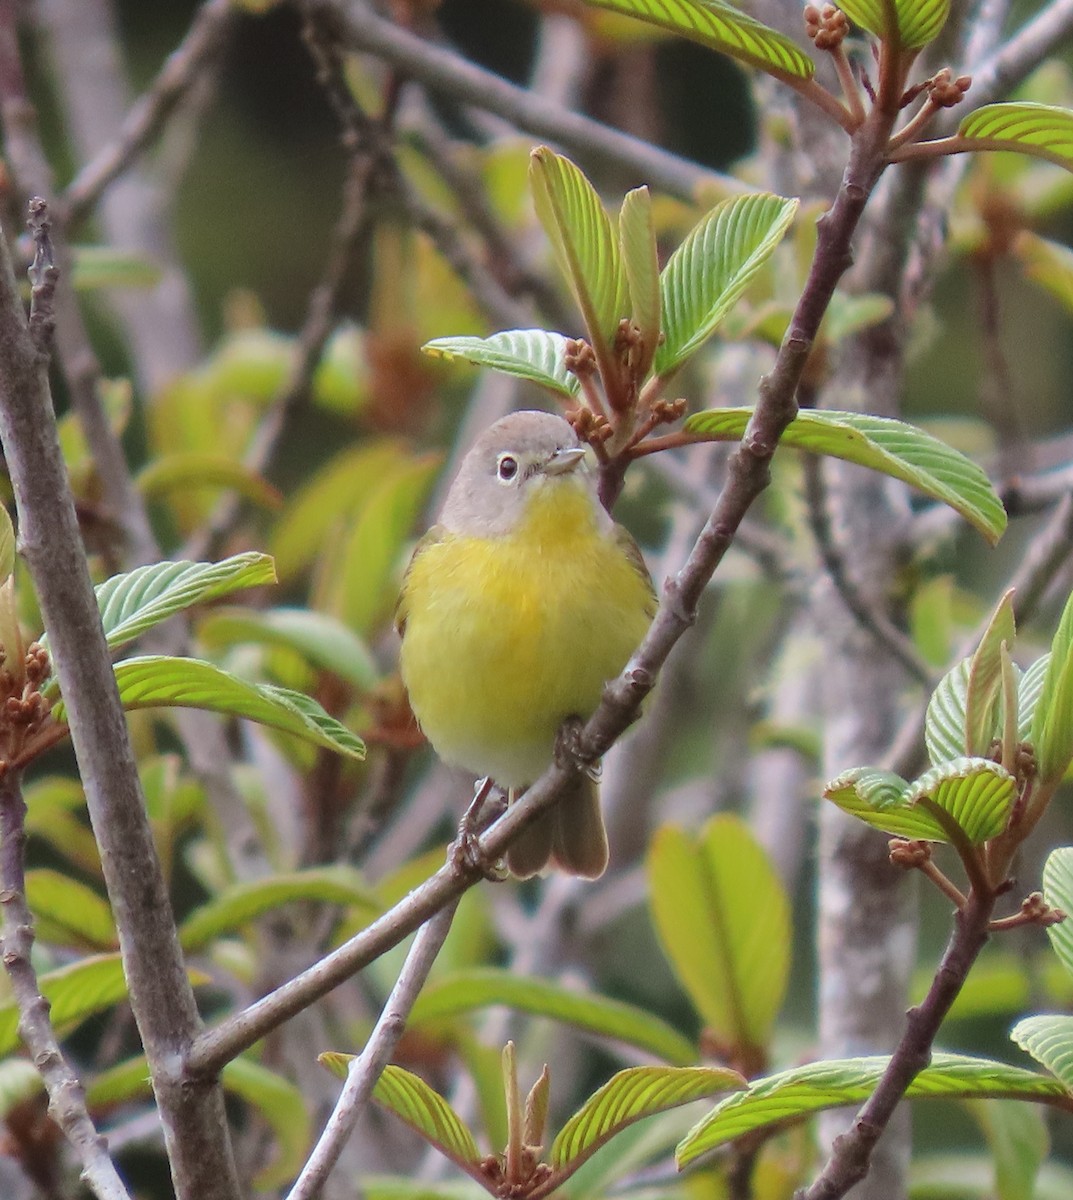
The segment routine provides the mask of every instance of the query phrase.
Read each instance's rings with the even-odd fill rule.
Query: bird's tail
[[[607,837],[599,802],[599,787],[596,781],[583,774],[576,785],[565,793],[549,812],[545,813],[516,839],[507,851],[507,864],[512,874],[523,879],[536,875],[550,863],[569,874],[588,879],[600,878],[607,866],[609,855]]]

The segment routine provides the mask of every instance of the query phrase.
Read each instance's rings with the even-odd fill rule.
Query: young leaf
[[[670,375],[705,342],[776,248],[797,211],[798,201],[762,193],[724,201],[709,212],[672,255],[660,277],[662,327],[666,338],[656,351],[654,369],[661,377]]]
[[[4,583],[13,574],[15,565],[16,543],[14,530],[11,519],[6,506],[0,505],[0,584]]]
[[[680,1170],[706,1152],[754,1130],[779,1126],[831,1108],[860,1104],[872,1093],[889,1060],[882,1056],[811,1063],[756,1081],[746,1091],[733,1094],[721,1102],[695,1126],[677,1148],[676,1159]],[[930,1065],[917,1075],[906,1092],[907,1098],[1009,1098],[1062,1105],[1068,1098],[1065,1089],[1055,1080],[1026,1070],[993,1061],[935,1052]]]
[[[1040,783],[1052,786],[1062,778],[1073,756],[1073,593],[1067,601],[1057,630],[1052,640],[1050,655],[1039,700],[1035,706],[1030,739],[1034,745]]]
[[[1057,957],[1069,974],[1073,977],[1073,847],[1060,847],[1051,852],[1046,862],[1043,873],[1043,891],[1046,902],[1068,914],[1065,921],[1047,927],[1047,933]]]
[[[739,818],[721,814],[708,822],[698,836],[670,826],[661,827],[652,841],[647,862],[651,910],[660,940],[675,972],[707,1024],[721,1042],[749,1054],[764,1050],[784,995],[789,968],[790,946],[789,902],[768,857]]]
[[[586,0],[593,6],[636,18],[678,34],[780,78],[810,79],[815,70],[815,63],[788,38],[720,0]]]
[[[917,805],[926,798],[948,814],[961,828],[971,843],[978,845],[998,835],[1004,828],[1018,792],[1016,779],[999,764],[989,759],[963,757],[933,768],[911,785],[906,795],[908,804]]]
[[[201,660],[159,656],[131,658],[116,665],[115,671],[122,704],[127,709],[175,706],[197,708],[243,718],[292,734],[307,742],[359,759],[364,758],[365,750],[362,740],[329,715],[311,698],[285,689],[250,683]],[[62,701],[54,707],[53,714],[58,721],[65,720]]]
[[[312,1136],[310,1109],[302,1092],[294,1083],[250,1058],[243,1056],[230,1061],[221,1070],[221,1082],[226,1092],[242,1099],[263,1118],[275,1136],[276,1154],[252,1176],[251,1185],[259,1192],[271,1191],[282,1187],[298,1174],[308,1152]]]
[[[1073,171],[1073,111],[1060,107],[1022,102],[985,105],[969,114],[962,122],[958,131],[959,138],[970,142],[969,150],[1009,150],[1045,159]]]
[[[898,48],[916,50],[930,43],[943,29],[949,14],[950,0],[845,0],[838,5],[854,24],[881,39],[894,38]],[[888,13],[892,9],[896,24],[895,30],[888,30]]]
[[[1012,1040],[1051,1072],[1067,1091],[1073,1092],[1073,1016],[1048,1014],[1024,1018],[1015,1025],[1010,1034]]]
[[[1012,648],[1015,635],[1015,624],[1012,603],[1012,591],[1007,591],[1001,600],[970,662],[966,699],[964,752],[970,756],[981,756],[987,753],[998,729],[998,703],[1002,685],[1002,670],[1000,647],[1004,643],[1007,649]]]
[[[925,742],[930,760],[935,767],[965,754],[966,732],[966,706],[971,665],[971,659],[963,659],[944,675],[930,698],[925,717]]]
[[[165,496],[176,491],[184,493],[194,489],[219,489],[232,491],[256,505],[271,510],[279,509],[284,501],[281,493],[261,476],[245,467],[242,463],[224,455],[189,452],[177,452],[157,456],[138,473],[136,483],[143,496],[149,499]]]
[[[480,1181],[479,1170],[481,1155],[472,1134],[447,1101],[414,1074],[394,1065],[387,1065],[373,1093],[374,1100],[394,1114],[463,1169]],[[349,1063],[354,1056],[335,1052],[320,1054],[318,1060],[341,1078],[346,1078]]]
[[[924,810],[912,807],[907,800],[909,784],[898,775],[870,767],[848,769],[825,786],[823,794],[845,812],[884,832],[908,839],[945,841],[947,836],[932,816]]]
[[[0,1119],[5,1121],[13,1109],[44,1091],[44,1082],[42,1076],[32,1062],[24,1058],[10,1058],[0,1062]]]
[[[723,1068],[689,1067],[635,1067],[620,1071],[591,1097],[565,1124],[551,1147],[549,1162],[553,1168],[571,1173],[619,1131],[639,1120],[699,1099],[744,1087],[746,1082],[737,1072]]]
[[[1044,1112],[1027,1104],[994,1100],[966,1101],[967,1106],[984,1134],[994,1162],[995,1194],[1002,1200],[1041,1200],[1036,1185],[1039,1169],[1047,1157],[1050,1144]]]
[[[599,197],[583,173],[569,160],[557,155],[547,147],[538,147],[530,157],[530,178],[537,214],[554,249],[562,272],[576,298],[598,359],[603,349],[613,344],[620,319],[628,315],[627,285],[612,225]]]
[[[378,682],[379,670],[365,642],[338,619],[309,609],[280,608],[257,611],[239,608],[220,608],[212,611],[197,627],[198,640],[205,646],[214,648],[252,642],[285,648],[299,654],[317,669],[331,672],[361,692],[369,692]]]
[[[246,552],[215,563],[179,561],[151,564],[110,578],[96,588],[96,594],[109,649],[114,650],[128,643],[175,614],[193,606],[243,589],[276,582],[274,564],[269,556],[255,552]]]
[[[640,331],[641,343],[637,373],[642,378],[647,374],[659,341],[661,329],[661,301],[657,245],[652,215],[652,202],[647,186],[629,191],[624,198],[619,217],[620,251],[627,280],[631,324]]]
[[[925,432],[901,421],[858,413],[814,410],[800,413],[784,432],[781,444],[853,462],[901,480],[953,508],[982,533],[988,543],[995,544],[1006,526],[1006,513],[985,472],[965,456]],[[717,441],[741,439],[753,410],[746,408],[727,408],[695,414],[686,421],[685,429]]]
[[[181,924],[179,931],[182,947],[187,951],[199,950],[216,937],[232,932],[266,912],[274,910],[284,904],[299,901],[311,901],[365,909],[371,917],[380,911],[381,905],[355,869],[343,864],[335,864],[278,875],[235,885],[194,910]]]
[[[109,904],[103,897],[85,884],[61,872],[45,868],[37,868],[26,872],[26,898],[35,918],[38,936],[43,940],[61,944],[89,945],[97,949],[111,950],[117,946],[117,933]]]
[[[1032,663],[1023,673],[1019,682],[1018,691],[1019,724],[1018,735],[1021,741],[1031,741],[1032,731],[1037,709],[1049,668],[1050,655],[1046,654]]]
[[[575,397],[579,388],[579,380],[565,367],[566,339],[562,334],[538,329],[501,332],[486,338],[471,336],[441,337],[428,342],[422,348],[425,353],[449,360],[460,358],[479,366],[487,367],[537,384],[553,392],[571,399]]]
[[[496,968],[473,968],[454,972],[423,989],[412,1011],[409,1026],[415,1028],[430,1022],[446,1019],[494,1005],[499,1005],[568,1023],[591,1034],[612,1039],[677,1065],[692,1065],[697,1059],[697,1047],[665,1022],[643,1009],[605,997],[573,990],[545,979],[524,976]]]

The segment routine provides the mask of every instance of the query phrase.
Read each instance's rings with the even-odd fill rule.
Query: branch
[[[526,132],[617,170],[628,170],[665,192],[692,201],[701,187],[737,195],[752,190],[738,179],[712,171],[560,106],[471,63],[447,49],[432,44],[374,13],[371,7],[353,0],[312,0],[307,6],[339,22],[346,42],[351,49],[379,56],[428,88],[492,112]]]
[[[31,956],[34,938],[33,919],[26,901],[24,863],[26,809],[18,771],[8,770],[0,775],[0,902],[3,914],[3,962],[19,1012],[19,1033],[44,1082],[49,1098],[49,1114],[64,1132],[82,1164],[82,1177],[99,1200],[131,1200],[108,1154],[107,1143],[97,1131],[87,1111],[82,1083],[63,1055],[49,1016],[49,1003],[41,993]]]
[[[1073,0],[1054,0],[1051,4],[1041,11],[1015,34],[991,57],[978,66],[970,66],[973,81],[970,96],[975,108],[1004,98],[1053,52],[1059,44],[1073,35]],[[952,113],[948,119],[953,124],[957,119]]]
[[[188,90],[199,79],[204,63],[217,53],[238,21],[240,9],[230,0],[207,0],[198,10],[184,39],[165,61],[157,76],[131,108],[115,139],[79,170],[58,201],[57,211],[63,224],[70,226],[84,219],[97,203],[109,184],[131,167],[141,153],[157,135]]]
[[[422,927],[408,953],[404,965],[376,1024],[361,1054],[350,1062],[346,1081],[333,1112],[293,1188],[288,1195],[288,1200],[314,1200],[319,1195],[351,1132],[367,1103],[405,1028],[406,1022],[450,929],[457,906],[457,900],[444,908]]]
[[[606,687],[602,702],[573,743],[571,755],[562,754],[478,842],[482,859],[496,861],[520,832],[551,807],[587,765],[599,759],[631,724],[675,644],[693,623],[702,593],[725,554],[747,510],[770,481],[770,462],[782,434],[797,413],[796,393],[815,338],[837,283],[851,262],[851,240],[883,164],[881,157],[893,118],[878,113],[854,137],[844,179],[832,207],[819,221],[816,250],[809,274],[771,372],[761,381],[757,405],[743,436],[728,464],[726,481],[715,506],[680,572],[665,584],[663,597],[648,633],[623,673]],[[480,878],[480,870],[455,857],[390,911],[341,947],[264,998],[198,1037],[187,1058],[184,1072],[191,1081],[213,1076],[232,1058],[385,952]]]
[[[46,360],[32,341],[21,306],[7,240],[0,235],[0,434],[16,497],[21,549],[34,583],[49,636],[54,663],[69,716],[71,735],[117,926],[124,931],[122,953],[131,1001],[148,1060],[172,1159],[177,1195],[205,1200],[236,1200],[240,1191],[231,1155],[221,1089],[214,1081],[192,1090],[174,1072],[180,1055],[199,1030],[199,1017],[179,948],[167,890],[157,858],[121,704],[82,545],[56,431]]]

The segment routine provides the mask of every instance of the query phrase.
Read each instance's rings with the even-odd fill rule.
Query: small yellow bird
[[[558,729],[568,716],[589,717],[598,706],[604,684],[620,672],[646,632],[657,607],[655,594],[640,552],[630,535],[610,518],[600,504],[584,448],[570,425],[558,416],[535,411],[514,413],[492,424],[469,450],[447,495],[438,523],[419,541],[404,579],[395,622],[402,638],[401,669],[415,715],[442,760],[490,778],[513,794],[535,781],[552,761]],[[551,861],[570,874],[597,879],[608,865],[608,847],[595,781],[585,779],[514,842],[506,855],[511,872],[522,879],[537,873]]]

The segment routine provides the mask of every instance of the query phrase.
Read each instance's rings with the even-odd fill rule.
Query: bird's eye
[[[506,483],[511,482],[517,474],[519,469],[517,459],[509,454],[501,454],[497,461],[497,474],[500,481]]]

